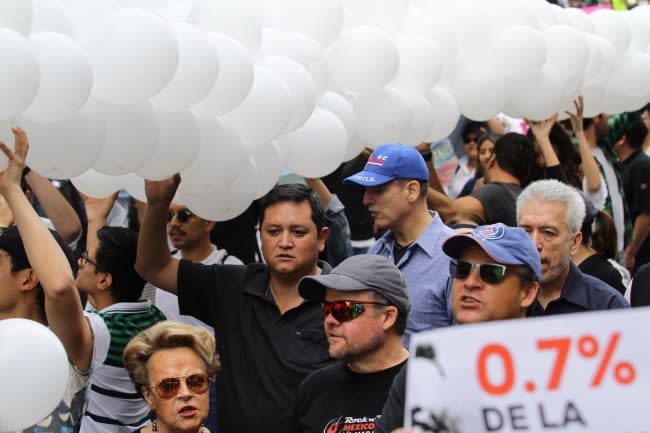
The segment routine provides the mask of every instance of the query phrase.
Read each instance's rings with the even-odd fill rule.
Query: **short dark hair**
[[[290,201],[299,204],[308,200],[311,208],[311,217],[319,233],[325,225],[325,213],[319,198],[310,187],[302,184],[281,184],[274,187],[265,197],[262,201],[260,209],[260,226],[262,226],[265,216],[266,209],[270,206],[278,203]]]
[[[522,288],[540,280],[533,269],[526,265],[524,265],[521,272],[519,272],[519,277]]]
[[[643,143],[648,133],[648,130],[642,121],[636,121],[631,124],[625,133],[625,137],[630,147],[634,149],[638,149],[642,148]]]
[[[487,122],[477,121],[469,121],[463,129],[462,136],[463,142],[466,142],[467,136],[470,134],[475,134],[477,137],[488,130],[488,126]]]
[[[512,132],[504,135],[495,142],[494,153],[500,168],[517,178],[522,186],[525,184],[529,177],[534,163],[534,153],[532,143],[522,134]]]
[[[111,274],[112,279],[111,292],[117,302],[135,302],[140,299],[146,282],[135,270],[138,236],[136,232],[127,228],[104,226],[97,231],[97,237],[99,241],[99,246],[94,259],[102,270]]]
[[[418,182],[420,189],[419,198],[423,199],[427,197],[429,184],[427,180],[413,179],[395,179],[396,182],[400,183],[400,186],[404,187],[405,186],[407,182],[414,181]]]

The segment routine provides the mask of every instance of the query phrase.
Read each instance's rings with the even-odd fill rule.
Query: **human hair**
[[[135,231],[121,227],[104,226],[97,231],[97,237],[99,241],[99,246],[97,250],[95,260],[101,269],[96,269],[96,272],[103,270],[112,276],[111,293],[117,302],[134,302],[140,299],[146,281],[136,272],[135,267],[138,235]]]
[[[480,150],[481,145],[484,141],[489,140],[495,143],[498,139],[502,137],[502,135],[495,132],[489,131],[485,131],[480,134],[477,140],[477,149]]]
[[[429,185],[428,180],[412,179],[395,179],[396,182],[403,188],[405,187],[407,183],[411,181],[415,181],[418,182],[420,190],[419,193],[419,198],[424,200],[427,196],[428,190]]]
[[[211,333],[204,328],[168,320],[157,323],[134,336],[125,347],[122,358],[131,380],[134,384],[137,392],[142,396],[142,388],[150,386],[147,367],[149,360],[153,354],[162,350],[180,348],[189,348],[199,356],[204,364],[205,372],[211,377],[218,373],[221,368],[219,357],[216,351],[215,339]]]
[[[488,130],[488,126],[487,122],[481,121],[470,121],[464,126],[462,134],[463,142],[466,142],[467,136],[471,133],[477,134],[477,139],[479,135]]]
[[[494,153],[500,168],[518,179],[521,185],[525,184],[531,172],[534,162],[534,154],[532,145],[528,139],[524,135],[517,133],[511,132],[504,135],[495,142]]]
[[[397,309],[397,317],[395,322],[392,328],[398,336],[403,336],[406,328],[407,322],[407,315],[398,308]],[[370,290],[371,295],[374,299],[387,305],[388,306],[396,306],[390,302],[387,298],[373,290]]]
[[[527,265],[523,265],[521,268],[521,272],[518,273],[520,282],[522,288],[539,281],[539,279],[535,273],[535,272],[531,267]]]
[[[583,118],[583,123],[582,121],[583,129],[583,130],[587,130],[593,123],[593,119],[591,118]]]
[[[272,205],[283,202],[291,201],[299,204],[308,200],[311,208],[311,217],[319,233],[325,225],[325,214],[320,200],[310,187],[302,184],[294,183],[296,184],[285,184],[277,185],[269,191],[263,200],[260,209],[260,226],[262,226],[265,217],[266,209]]]
[[[543,201],[558,202],[564,205],[566,209],[566,223],[571,233],[579,232],[586,214],[585,203],[580,192],[575,188],[554,179],[543,179],[531,183],[523,190],[517,199],[516,208],[517,221],[521,220],[521,211],[524,205],[533,201]]]
[[[613,219],[610,214],[605,211],[596,211],[595,218],[586,218],[581,231],[583,235],[583,242],[588,245],[591,240],[591,247],[599,254],[609,259],[615,259],[617,252],[617,230]],[[596,229],[592,230],[595,222]],[[591,219],[590,223],[587,222]]]
[[[562,170],[567,178],[567,183],[577,188],[581,188],[582,185],[581,170],[580,166],[582,161],[579,153],[572,141],[570,137],[558,122],[553,124],[549,133],[549,140],[552,144],[559,160]],[[541,167],[537,170],[538,178],[546,178],[546,167]],[[527,136],[533,143],[535,139],[531,129],[529,129]]]
[[[642,145],[648,133],[648,130],[642,121],[638,120],[631,124],[625,133],[626,140],[631,148],[636,149],[641,149]]]

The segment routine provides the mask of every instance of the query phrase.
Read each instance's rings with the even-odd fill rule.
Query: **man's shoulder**
[[[591,310],[598,310],[611,308],[611,306],[627,306],[628,303],[620,292],[605,282],[597,278],[582,272],[578,270],[584,284],[584,289],[587,295],[588,303],[587,307]]]

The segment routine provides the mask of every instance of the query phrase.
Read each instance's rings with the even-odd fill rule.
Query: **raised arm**
[[[540,121],[533,121],[526,119],[526,121],[530,128],[536,140],[539,145],[544,158],[546,167],[552,167],[560,165],[559,160],[551,144],[549,137],[551,129],[556,122],[558,117],[557,113],[550,118]]]
[[[583,128],[583,114],[584,106],[583,97],[579,96],[578,100],[574,101],[574,105],[576,109],[576,113],[566,112],[570,119],[575,136],[578,141],[578,145],[582,163],[582,168],[584,176],[586,180],[587,188],[589,192],[597,192],[601,187],[601,175],[596,161],[592,153]]]
[[[177,292],[177,276],[180,262],[170,256],[166,238],[166,224],[169,207],[180,182],[180,175],[176,174],[172,178],[161,181],[145,180],[145,190],[148,202],[143,220],[140,228],[137,251],[136,270],[145,280],[162,289],[173,293]]]
[[[43,209],[57,231],[66,243],[70,244],[79,239],[81,234],[82,228],[81,222],[76,212],[72,206],[50,180],[31,170],[24,177],[31,190],[38,199]]]
[[[0,148],[9,160],[7,169],[0,174],[0,192],[11,209],[36,281],[43,289],[45,296],[45,312],[50,327],[63,343],[70,361],[78,368],[84,370],[88,369],[92,358],[93,338],[89,323],[85,319],[71,268],[66,256],[48,229],[43,223],[25,196],[20,186],[21,177],[29,145],[26,133],[21,128],[13,128],[16,142],[15,153],[0,141]]]
[[[117,198],[119,191],[117,191],[110,196],[103,198],[93,198],[81,193],[79,194],[83,200],[88,222],[86,244],[86,250],[91,250],[96,251],[99,246],[99,241],[97,237],[97,231],[101,228],[107,225],[107,218]]]

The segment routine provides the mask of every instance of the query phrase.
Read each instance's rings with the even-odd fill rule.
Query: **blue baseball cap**
[[[443,250],[450,258],[457,259],[466,248],[471,245],[477,245],[489,256],[499,264],[508,265],[524,265],[533,270],[538,279],[541,279],[541,260],[537,249],[529,235],[521,228],[508,226],[502,223],[479,226],[469,233],[451,236],[443,244]]]
[[[414,179],[426,181],[430,178],[426,163],[421,155],[414,147],[395,143],[379,145],[370,156],[363,170],[345,179],[343,183],[355,183],[365,187],[369,187],[382,185],[396,179]]]

